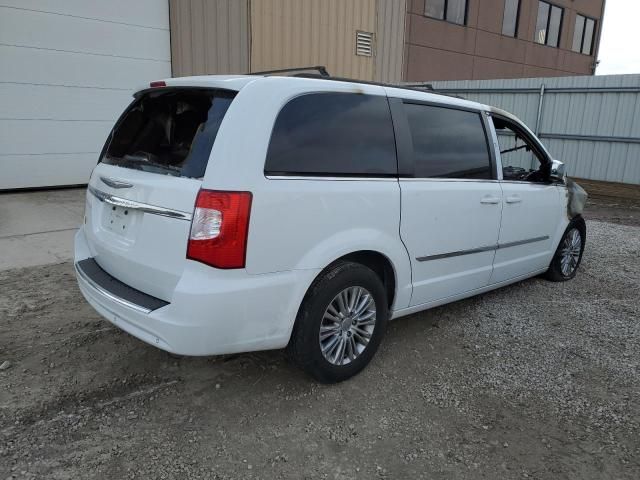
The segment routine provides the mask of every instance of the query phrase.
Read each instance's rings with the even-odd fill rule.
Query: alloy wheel
[[[326,309],[320,325],[319,340],[322,353],[325,359],[332,364],[339,366],[349,364],[358,358],[365,350],[371,339],[376,322],[376,307],[373,297],[369,291],[359,286],[351,286],[338,293],[330,303]]]
[[[580,233],[577,228],[572,228],[567,234],[564,240],[560,254],[560,265],[562,273],[565,277],[570,276],[575,270],[577,268],[581,253],[582,241]]]

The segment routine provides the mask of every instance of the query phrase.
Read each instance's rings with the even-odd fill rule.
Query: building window
[[[466,25],[467,9],[467,0],[426,0],[425,5],[425,15],[429,17],[462,25]]]
[[[577,15],[574,33],[572,49],[575,52],[582,53],[588,55],[592,55],[593,51],[593,45],[596,22],[595,20],[581,15]]]
[[[553,47],[558,47],[564,9],[548,3],[544,1],[539,1],[538,15],[536,25],[534,40],[537,43]]]
[[[520,0],[505,0],[504,13],[502,29],[502,34],[513,37],[517,36]]]

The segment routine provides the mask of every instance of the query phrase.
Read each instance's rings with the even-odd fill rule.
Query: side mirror
[[[552,160],[550,178],[553,181],[559,181],[564,183],[566,179],[566,171],[565,164],[561,162],[556,160]]]

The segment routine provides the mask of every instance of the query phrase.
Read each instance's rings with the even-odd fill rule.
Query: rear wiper
[[[172,165],[164,164],[156,162],[150,160],[149,155],[143,153],[141,154],[126,154],[123,159],[132,163],[144,162],[146,164],[157,167],[172,170],[177,172],[181,172],[181,167],[177,167]]]

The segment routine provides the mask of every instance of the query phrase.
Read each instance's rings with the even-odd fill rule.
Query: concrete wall
[[[357,30],[376,33],[376,0],[251,0],[251,71],[256,71],[312,65],[325,65],[331,75],[348,77],[367,80],[373,80],[374,64],[374,57],[355,56],[355,36]]]
[[[171,32],[171,51],[173,76],[182,76],[204,74],[244,73],[249,72],[249,31],[248,0],[169,0]]]
[[[458,79],[483,79],[546,76],[588,75],[593,73],[596,47],[592,56],[576,53],[571,50],[576,17],[578,13],[597,19],[596,40],[600,29],[603,0],[553,0],[553,4],[565,8],[560,34],[559,49],[537,44],[533,42],[539,0],[520,0],[519,28],[516,38],[501,35],[504,10],[504,0],[469,0],[467,26],[462,26],[424,16],[425,0],[408,0],[404,79],[408,81],[428,81]]]
[[[640,185],[640,75],[613,75],[609,76],[590,76],[474,81],[437,82],[433,84],[436,89],[472,100],[502,108],[515,114],[534,130],[538,130],[540,138],[554,157],[566,163],[570,176],[595,180],[617,182]],[[537,119],[541,85],[546,87],[539,125]]]

